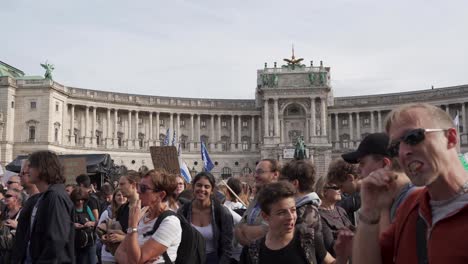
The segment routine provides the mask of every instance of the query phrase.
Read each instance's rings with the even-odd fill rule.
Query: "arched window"
[[[58,132],[59,132],[58,128],[55,128],[54,131],[54,142],[57,143],[58,143]]]
[[[222,136],[221,139],[222,151],[229,151],[230,149],[230,138],[227,136]]]
[[[349,146],[350,136],[348,134],[344,134],[340,136],[340,139],[342,146],[343,149],[349,149],[350,144]]]
[[[242,138],[242,150],[244,151],[248,151],[250,148],[250,137],[244,136]]]
[[[122,134],[122,132],[118,132],[117,135],[117,139],[118,147],[122,147],[123,132]]]
[[[138,136],[139,147],[140,149],[143,148],[144,144],[145,135],[143,133],[139,133]]]
[[[244,167],[242,170],[242,175],[248,175],[252,173],[252,170],[248,167]]]
[[[34,126],[30,126],[29,129],[29,140],[30,142],[34,142],[36,139],[36,127]]]
[[[228,167],[224,167],[223,169],[222,167],[221,176],[224,179],[230,178],[232,175],[232,170]]]
[[[97,131],[95,131],[96,141],[96,145],[99,146],[101,145],[102,137],[102,131],[95,130]]]
[[[181,148],[185,150],[187,147],[188,136],[182,134],[180,137],[180,142],[179,142],[181,146]]]

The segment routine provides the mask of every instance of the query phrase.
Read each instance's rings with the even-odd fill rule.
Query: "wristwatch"
[[[128,227],[126,232],[127,234],[136,233],[138,232],[138,229],[134,227],[135,228],[129,227]]]

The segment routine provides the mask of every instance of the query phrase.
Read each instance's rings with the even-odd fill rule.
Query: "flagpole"
[[[227,187],[231,194],[232,194],[240,201],[238,202],[242,203],[246,208],[247,206],[242,200],[228,185],[224,180],[221,180],[222,185],[223,184]]]

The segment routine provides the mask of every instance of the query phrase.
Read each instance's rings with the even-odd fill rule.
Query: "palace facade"
[[[191,170],[201,171],[200,141],[205,142],[215,166],[214,175],[227,177],[251,173],[261,158],[272,158],[286,161],[293,158],[295,144],[299,137],[303,138],[309,157],[315,162],[319,175],[324,175],[331,160],[340,154],[355,148],[363,137],[372,132],[383,131],[383,123],[387,114],[398,105],[413,102],[427,102],[441,107],[452,116],[459,115],[462,147],[464,153],[468,147],[465,116],[468,97],[468,85],[400,93],[346,97],[334,97],[330,83],[331,69],[322,65],[302,65],[292,58],[292,62],[280,67],[265,67],[257,71],[256,97],[250,100],[185,98],[127,94],[71,87],[41,77],[27,76],[22,71],[0,61],[0,161],[3,166],[13,160],[16,156],[46,149],[62,154],[95,153],[109,153],[116,164],[137,170],[142,166],[153,167],[148,147],[162,145],[169,128],[170,143],[175,132],[176,140],[181,146],[182,156]]]

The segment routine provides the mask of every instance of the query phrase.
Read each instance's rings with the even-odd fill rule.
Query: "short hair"
[[[145,174],[143,178],[150,178],[150,179],[153,184],[155,189],[161,191],[165,191],[166,195],[163,199],[163,201],[166,201],[172,197],[177,187],[177,183],[175,175],[168,173],[164,170],[150,170]]]
[[[375,161],[379,161],[383,159],[383,158],[387,158],[390,159],[391,163],[391,167],[390,169],[395,172],[403,172],[405,171],[401,168],[398,157],[391,157],[379,154],[370,154],[371,156]]]
[[[264,186],[259,192],[257,200],[259,204],[261,209],[264,213],[269,214],[271,209],[271,206],[281,200],[288,198],[294,198],[295,192],[294,186],[290,182],[281,181],[279,182],[271,183]]]
[[[281,166],[278,160],[272,159],[262,159],[258,162],[266,161],[270,163],[270,168],[271,172],[280,172],[281,168]]]
[[[133,183],[138,184],[142,178],[140,173],[136,171],[132,170],[128,170],[124,175],[121,176],[127,177],[126,178],[131,184]],[[147,174],[149,171],[146,173]]]
[[[36,151],[31,154],[28,159],[30,163],[30,167],[38,169],[39,173],[39,179],[49,184],[63,184],[66,180],[63,174],[63,169],[61,164],[56,154],[50,151]]]
[[[347,179],[349,174],[353,175],[355,178],[357,175],[357,165],[348,163],[341,158],[338,158],[331,162],[328,169],[327,178],[327,182],[331,182],[340,184],[345,182]]]
[[[237,196],[236,198],[235,194],[236,195],[238,196],[241,194],[242,190],[242,186],[241,182],[238,178],[234,178],[233,177],[229,178],[226,184],[234,193],[235,195],[234,195],[231,193],[230,194],[231,198],[233,202],[238,202]],[[228,188],[227,192],[232,192],[229,189]]]
[[[76,177],[76,182],[78,186],[82,186],[86,188],[89,188],[91,185],[91,181],[90,177],[86,174],[81,174]]]
[[[281,171],[280,179],[284,179],[290,182],[297,180],[299,184],[299,191],[305,193],[305,192],[309,193],[313,191],[315,182],[316,175],[315,168],[311,161],[307,160],[294,160],[284,165]]]
[[[385,129],[387,133],[389,133],[391,126],[404,115],[407,115],[409,110],[416,109],[424,109],[434,122],[436,126],[440,126],[435,128],[445,128],[443,129],[455,127],[455,125],[452,119],[449,114],[444,111],[440,108],[426,103],[413,103],[411,104],[406,104],[399,107],[395,109],[390,112],[385,120]],[[413,116],[410,118],[418,118]]]
[[[101,198],[105,198],[105,197],[113,194],[114,193],[114,189],[111,185],[107,184],[103,184],[105,185],[102,185],[98,193],[98,194]]]
[[[71,192],[70,196],[70,200],[71,199],[73,203],[75,203],[80,200],[85,200],[86,202],[89,198],[89,194],[87,190],[82,187],[77,187]]]

